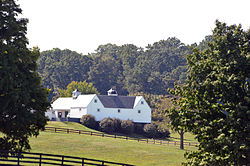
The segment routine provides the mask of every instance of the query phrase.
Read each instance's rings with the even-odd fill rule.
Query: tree
[[[77,82],[78,81],[73,81],[69,84],[68,85],[66,89],[59,89],[59,93],[60,97],[68,97],[72,96],[72,92],[77,89],[82,93],[80,94],[98,94],[98,92],[96,88],[94,87],[92,83],[88,83],[85,81],[81,82],[83,81]]]
[[[101,57],[96,57],[93,65],[90,69],[89,76],[89,81],[91,81],[100,93],[101,94],[106,94],[109,89],[115,86],[115,87],[119,93],[121,88],[119,88],[118,80],[120,80],[121,74],[119,61],[116,61],[113,57],[109,56],[99,56]]]
[[[38,60],[38,71],[41,75],[43,80],[43,85],[49,88],[53,91],[52,92],[50,96],[50,100],[54,95],[57,95],[58,91],[58,89],[65,89],[67,85],[73,81],[83,81],[88,79],[88,73],[92,64],[93,59],[89,56],[84,56],[74,51],[68,50],[69,49],[61,50],[57,48],[54,48],[54,49],[41,52],[41,55]]]
[[[45,113],[51,104],[48,101],[48,90],[41,86],[41,80],[37,71],[37,66],[36,62],[40,54],[38,48],[34,48],[31,50],[27,48],[28,41],[26,37],[27,25],[28,19],[18,18],[18,16],[22,11],[19,6],[15,2],[14,0],[1,0],[0,7],[0,82],[0,133],[4,133],[0,137],[0,144],[1,150],[18,151],[31,149],[28,138],[32,136],[36,136],[39,134],[39,130],[43,130],[47,120]]]
[[[189,153],[185,155],[187,159],[186,165],[247,165],[250,161],[250,140],[250,126],[249,97],[249,82],[247,82],[249,77],[250,65],[246,55],[250,53],[250,31],[245,31],[239,26],[233,25],[229,26],[216,20],[216,26],[213,31],[212,42],[208,44],[208,48],[203,52],[195,49],[193,53],[188,56],[188,76],[186,82],[183,86],[176,86],[176,89],[171,91],[172,94],[180,97],[174,101],[180,108],[173,108],[170,112],[176,115],[177,124],[173,127],[190,131],[195,134],[197,139],[200,143],[197,151]]]

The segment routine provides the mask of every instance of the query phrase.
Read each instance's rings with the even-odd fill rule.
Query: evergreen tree
[[[26,36],[27,25],[28,19],[17,18],[22,11],[19,6],[15,2],[14,0],[1,0],[0,3],[0,79],[0,132],[4,134],[0,136],[0,146],[1,150],[9,150],[18,151],[30,149],[28,137],[39,135],[39,130],[44,129],[47,119],[45,116],[45,112],[50,105],[47,98],[48,96],[48,91],[41,86],[41,80],[37,71],[37,66],[36,62],[40,54],[38,48],[30,50],[26,47],[28,43]]]

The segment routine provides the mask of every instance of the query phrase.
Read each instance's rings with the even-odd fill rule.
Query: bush
[[[143,129],[146,137],[151,138],[157,138],[158,133],[157,126],[156,124],[152,123],[150,124],[146,124]]]
[[[87,127],[94,129],[98,128],[97,127],[96,123],[97,125],[97,123],[94,116],[90,114],[86,114],[88,115],[83,115],[80,121],[81,123],[82,124]]]
[[[158,125],[154,123],[150,123],[152,124],[147,124],[145,125],[143,131],[144,129],[144,135],[149,138],[163,138],[170,137],[170,133],[167,127],[163,125]]]
[[[113,118],[112,121],[113,119],[114,131],[117,132],[121,132],[121,120],[119,119]]]
[[[137,134],[144,134],[144,129],[143,131],[144,126],[145,125],[141,124],[136,123],[135,125],[134,123],[134,132]]]
[[[158,131],[157,137],[159,138],[163,138],[170,137],[170,133],[168,128],[164,126],[160,125],[157,127],[157,133]]]
[[[113,133],[115,130],[114,120],[110,118],[104,118],[99,124],[100,130],[104,132],[111,133]]]
[[[132,134],[134,131],[134,123],[130,120],[122,120],[121,125],[121,131],[126,134]]]

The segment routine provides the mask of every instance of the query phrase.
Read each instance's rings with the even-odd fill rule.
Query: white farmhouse
[[[122,120],[131,120],[136,123],[151,123],[151,109],[145,100],[142,96],[119,96],[115,90],[110,89],[108,92],[108,95],[99,95],[93,94],[87,95],[83,95],[77,90],[74,91],[72,97],[61,97],[54,101],[51,109],[47,111],[46,115],[48,116],[50,120],[58,120],[63,121],[67,120],[72,121],[79,122],[82,116],[88,114],[92,114],[98,122],[105,118],[118,118]]]

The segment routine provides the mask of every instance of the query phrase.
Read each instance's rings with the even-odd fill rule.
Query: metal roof
[[[134,105],[136,97],[130,96],[113,96],[101,95],[97,95],[97,96],[105,108],[126,108],[130,109],[134,108]]]

